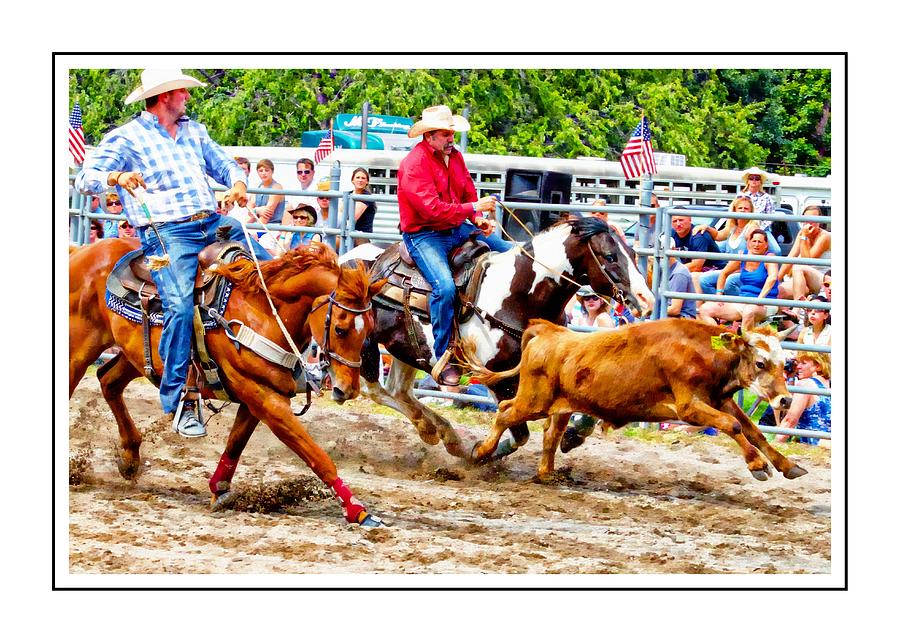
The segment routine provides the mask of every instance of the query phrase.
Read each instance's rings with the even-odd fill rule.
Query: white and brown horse
[[[636,265],[634,251],[600,219],[584,218],[562,222],[544,230],[523,246],[489,256],[480,291],[474,303],[477,313],[459,325],[459,337],[474,346],[480,362],[493,370],[505,370],[519,363],[521,337],[529,319],[540,318],[559,323],[565,323],[565,306],[581,285],[590,285],[598,294],[616,297],[640,315],[647,315],[653,308],[654,298]],[[472,445],[464,445],[449,422],[417,400],[412,393],[417,369],[430,370],[440,356],[434,355],[432,329],[428,321],[380,303],[377,297],[373,302],[375,313],[375,328],[363,352],[363,395],[403,413],[414,425],[423,441],[432,445],[442,441],[448,452],[458,457],[469,458]],[[394,359],[386,386],[380,386],[378,375],[378,344],[383,344]],[[502,443],[500,451],[511,452],[527,440],[527,427],[524,423],[510,428],[513,440]],[[499,401],[515,396],[518,380],[511,378],[491,388]],[[380,274],[377,259],[372,272]]]

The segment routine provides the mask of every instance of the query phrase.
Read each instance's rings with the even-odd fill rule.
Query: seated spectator
[[[89,234],[89,238],[88,243],[93,243],[104,238],[104,229],[102,221],[95,219],[90,220]]]
[[[809,309],[806,313],[807,324],[801,330],[797,339],[797,343],[823,346],[831,346],[831,336],[830,315],[827,310],[815,309]],[[828,302],[825,296],[817,296],[810,299],[813,301]]]
[[[354,214],[355,218],[354,231],[373,233],[374,218],[377,210],[377,204],[373,202],[368,202],[356,201]],[[359,195],[370,195],[371,193],[368,188],[370,179],[367,170],[361,167],[357,167],[353,172],[351,179],[353,187],[352,193]],[[354,245],[360,245],[369,241],[366,239],[355,239]]]
[[[750,232],[760,227],[757,221],[753,220],[729,218],[723,229],[719,230],[707,225],[698,225],[693,228],[692,234],[700,234],[707,232],[715,239],[721,251],[727,253],[741,254],[745,253]],[[705,294],[714,294],[719,275],[722,270],[713,270],[705,272],[693,272],[693,282],[697,292]],[[728,211],[743,213],[754,213],[753,204],[749,196],[741,195],[732,201]],[[735,272],[726,279],[724,295],[737,296],[740,288],[740,272]],[[774,253],[779,251],[771,249]],[[768,240],[771,246],[772,240]]]
[[[721,272],[718,278],[716,293],[723,294],[726,278],[740,268],[741,280],[739,296],[766,299],[778,298],[778,264],[758,261],[730,261]],[[715,325],[717,319],[732,321],[740,320],[743,331],[750,331],[764,318],[774,315],[778,307],[747,303],[741,304],[708,301],[702,304],[699,310],[699,319]],[[768,250],[767,234],[762,229],[752,230],[748,245],[748,258],[767,256],[773,256]]]
[[[574,311],[571,325],[600,328],[614,328],[616,324],[610,314],[610,305],[608,300],[598,295],[588,286],[584,286],[576,293],[576,299],[581,308]]]
[[[827,269],[823,275],[822,288],[819,294],[825,297],[826,301],[831,302],[831,284],[832,282],[831,269]]]
[[[680,215],[672,215],[671,220],[672,227],[671,238],[675,240],[675,248],[679,250],[710,253],[720,253],[719,248],[712,236],[706,231],[699,234],[692,234],[692,221],[690,216]],[[726,264],[723,260],[689,259],[681,259],[690,272],[703,272],[720,269]]]
[[[745,171],[742,177],[745,186],[741,193],[748,196],[753,201],[753,212],[761,214],[769,214],[774,213],[775,205],[771,196],[762,189],[768,178],[763,171],[756,167],[752,167]],[[773,222],[766,220],[761,220],[759,226],[764,230],[768,230],[771,226]]]
[[[784,413],[777,425],[782,428],[794,428],[830,432],[831,428],[831,397],[804,393],[794,393],[789,409]],[[805,388],[817,388],[824,389],[830,387],[830,359],[828,354],[813,352],[799,352],[797,359],[797,386]],[[815,445],[819,443],[819,438],[792,438],[786,435],[779,435],[776,439],[780,442],[786,442],[791,439],[807,444]],[[761,425],[774,425],[775,416],[770,406],[759,420]],[[830,447],[827,440],[822,446]]]
[[[123,215],[123,208],[121,200],[117,192],[111,191],[106,194],[105,199],[107,213],[113,215]],[[115,220],[104,220],[104,238],[114,238],[119,236],[119,224],[122,222]]]
[[[326,196],[316,197],[316,206],[318,213],[318,218],[323,226],[328,225],[330,204],[330,198]],[[315,189],[318,191],[330,191],[330,179],[325,179],[318,183]]]
[[[273,223],[279,225],[288,225],[285,216],[285,201],[283,195],[255,194],[250,196],[248,207],[250,218],[249,222],[257,222],[264,224]],[[260,182],[256,187],[266,189],[283,189],[281,184],[275,181],[273,176],[274,170],[274,163],[268,159],[261,159],[257,164],[257,172],[260,178]]]
[[[260,244],[275,256],[282,256],[287,250],[295,248],[300,245],[308,245],[313,241],[322,241],[322,234],[315,232],[307,232],[269,231],[260,238]],[[292,219],[287,225],[302,227],[314,227],[316,223],[316,214],[314,208],[304,203],[297,203],[286,210]]]
[[[136,232],[134,228],[129,221],[120,221],[118,228],[118,238],[132,238],[136,237]]]
[[[601,209],[589,213],[589,216],[600,219],[607,223],[610,229],[620,236],[624,241],[626,237],[624,233],[618,225],[609,222],[609,214]],[[606,199],[598,198],[593,201],[591,205],[601,207],[607,204]]]
[[[674,292],[695,293],[692,277],[686,266],[675,257],[669,257],[669,267],[668,290]],[[693,319],[697,317],[697,301],[675,298],[670,298],[668,303],[667,312],[668,317]],[[674,240],[670,238],[670,247],[674,247]]]
[[[784,264],[779,271],[779,278],[782,282],[780,293],[781,298],[799,300],[810,294],[817,294],[822,286],[824,274],[814,267],[797,264]],[[820,258],[830,256],[831,234],[822,228],[819,222],[811,222],[803,224],[797,237],[787,257]],[[802,216],[822,216],[822,212],[819,206],[813,205],[805,207]]]

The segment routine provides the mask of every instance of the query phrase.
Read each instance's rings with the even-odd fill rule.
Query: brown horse
[[[327,350],[325,360],[333,382],[333,398],[340,403],[359,395],[360,350],[373,325],[370,300],[385,281],[372,282],[364,268],[339,267],[335,253],[327,245],[315,243],[289,251],[283,257],[259,264],[264,281],[288,333],[299,348],[306,347],[311,337]],[[137,246],[132,240],[108,239],[70,254],[69,326],[70,340],[70,396],[90,365],[109,347],[118,344],[122,351],[98,370],[102,392],[116,419],[120,436],[119,472],[128,480],[139,475],[141,436],[124,405],[122,394],[128,383],[144,374],[143,327],[110,311],[105,302],[106,280],[117,261]],[[272,363],[248,349],[238,349],[221,328],[206,332],[207,351],[219,366],[220,377],[231,399],[241,402],[223,454],[210,483],[213,509],[224,507],[230,497],[230,483],[241,453],[259,421],[263,422],[334,491],[349,522],[372,526],[380,523],[352,495],[340,478],[330,457],[314,442],[290,407],[296,383],[289,368]],[[289,351],[288,344],[272,313],[253,263],[244,259],[212,269],[235,283],[223,318],[241,322],[263,337]],[[151,327],[152,365],[158,375],[163,368],[157,350],[161,327]]]

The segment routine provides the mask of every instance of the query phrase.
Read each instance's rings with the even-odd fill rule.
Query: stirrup
[[[186,395],[183,395],[175,411],[173,421],[173,431],[178,434],[184,437],[203,437],[207,435],[202,410],[202,398],[190,399],[186,399]],[[186,420],[185,427],[180,427],[185,407],[185,402],[192,402],[196,416],[194,423]]]

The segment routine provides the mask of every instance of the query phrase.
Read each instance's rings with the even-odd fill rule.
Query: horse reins
[[[539,261],[525,249],[524,245],[518,243],[497,220],[497,224],[501,230],[512,242],[517,244],[520,251],[528,257],[534,262],[543,267],[552,274],[563,279],[580,288],[583,285]],[[624,305],[627,305],[622,292],[615,282],[601,263],[596,255],[590,242],[587,243],[593,260],[601,272],[610,284],[613,290],[613,297]],[[499,205],[505,209],[515,220],[533,239],[535,235],[531,232],[525,224],[517,217],[515,213],[504,204],[498,200]]]

